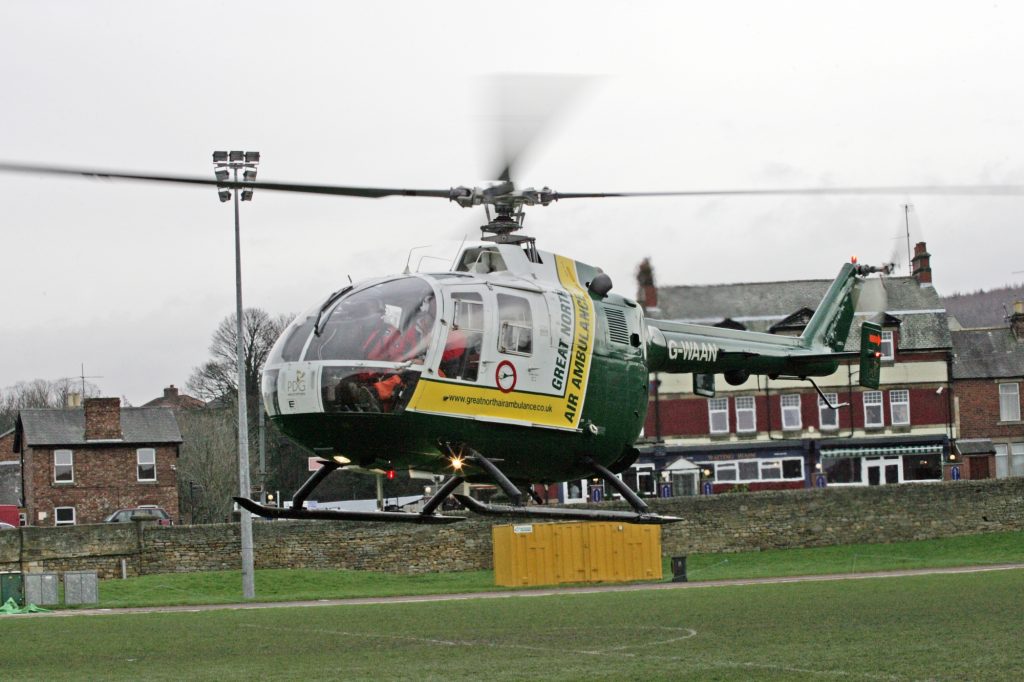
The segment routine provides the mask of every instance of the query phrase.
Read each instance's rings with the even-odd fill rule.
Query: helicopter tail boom
[[[858,358],[858,353],[845,353],[845,345],[852,325],[862,278],[874,272],[888,272],[888,266],[879,268],[848,263],[843,266],[799,337],[660,320],[648,320],[648,354],[650,371],[672,373],[725,374],[730,383],[740,383],[751,374],[797,377],[826,376],[837,370],[840,360]]]

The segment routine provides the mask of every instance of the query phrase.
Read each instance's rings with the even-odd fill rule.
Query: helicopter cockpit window
[[[459,379],[467,381],[477,381],[479,370],[480,354],[483,340],[484,316],[483,302],[480,294],[469,292],[461,292],[452,294],[454,309],[453,321],[446,340],[439,367],[439,376],[451,379]]]
[[[329,360],[359,360],[389,362],[423,362],[429,347],[430,339],[436,320],[436,303],[432,289],[425,281],[416,277],[408,277],[378,284],[355,292],[341,300],[328,315],[322,316],[319,327],[320,335],[312,337],[305,357],[306,361]]]
[[[499,251],[492,247],[481,247],[479,248],[469,248],[464,251],[456,270],[459,271],[484,274],[492,272],[505,271],[507,267]]]
[[[498,351],[507,354],[528,355],[532,354],[532,337],[533,325],[529,302],[523,297],[503,294],[498,294],[497,299],[500,324],[500,330],[498,342]]]

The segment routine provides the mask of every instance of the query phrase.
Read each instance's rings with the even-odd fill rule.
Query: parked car
[[[139,507],[116,510],[105,519],[105,523],[114,523],[131,522],[137,518],[142,519],[146,517],[153,518],[160,525],[168,526],[173,525],[171,517],[164,509],[157,507]]]
[[[0,531],[5,530],[13,530],[17,527],[13,525],[5,522],[0,522]]]

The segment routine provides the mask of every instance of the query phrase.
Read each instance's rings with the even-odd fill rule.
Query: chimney
[[[918,242],[914,248],[914,254],[911,261],[912,271],[912,275],[921,286],[932,286],[932,272],[930,266],[930,255],[927,251],[925,242]]]
[[[1014,303],[1014,311],[1009,319],[1011,328],[1018,342],[1024,342],[1024,301],[1018,301]]]
[[[84,400],[85,422],[85,441],[108,440],[122,440],[122,435],[120,419],[120,398],[94,398]]]
[[[163,390],[163,396],[165,400],[176,400],[179,395],[179,391],[173,384]]]
[[[644,258],[637,268],[636,275],[638,286],[637,299],[643,309],[650,312],[657,312],[658,308],[658,291],[654,281],[654,271],[649,258]]]

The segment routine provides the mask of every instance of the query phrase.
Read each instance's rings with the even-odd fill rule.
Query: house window
[[[73,452],[70,450],[63,449],[54,451],[54,482],[69,483],[74,481],[73,458]]]
[[[715,480],[718,482],[735,482],[737,479],[737,463],[717,463],[715,466]]]
[[[1003,442],[999,444],[994,444],[996,471],[996,478],[1006,478],[1009,474],[1009,446]]]
[[[756,415],[755,398],[752,396],[740,396],[735,398],[736,424],[737,432],[743,432],[747,433],[756,431]]]
[[[141,448],[137,450],[137,479],[139,482],[156,481],[156,460],[155,449],[149,448]]]
[[[889,393],[890,401],[891,423],[895,426],[899,425],[903,426],[910,425],[910,415],[909,394],[909,390],[891,390]]]
[[[1009,475],[1014,476],[1024,476],[1024,441],[1010,444],[1010,452],[1011,458],[1009,464]]]
[[[710,428],[710,434],[717,434],[728,433],[729,429],[728,408],[728,398],[714,398],[708,400],[708,404]]]
[[[822,431],[833,431],[838,429],[838,410],[830,408],[828,404],[835,405],[838,403],[838,393],[829,393],[824,395],[827,399],[827,403],[819,395],[818,399],[819,419],[819,426]]]
[[[871,391],[863,393],[864,413],[865,428],[880,428],[884,426],[883,407],[883,399],[881,391]]]
[[[1000,417],[1000,421],[1020,421],[1021,417],[1020,410],[1019,383],[1005,383],[999,385]]]
[[[893,331],[882,331],[881,336],[881,347],[880,345],[881,359],[884,361],[890,361],[894,360],[894,352],[895,348],[894,333]]]
[[[55,526],[60,526],[75,525],[75,507],[56,507],[54,510],[54,520]]]
[[[787,395],[782,395],[780,400],[782,412],[782,426],[783,430],[799,430],[802,428],[801,411],[801,398],[799,394],[789,394]]]

